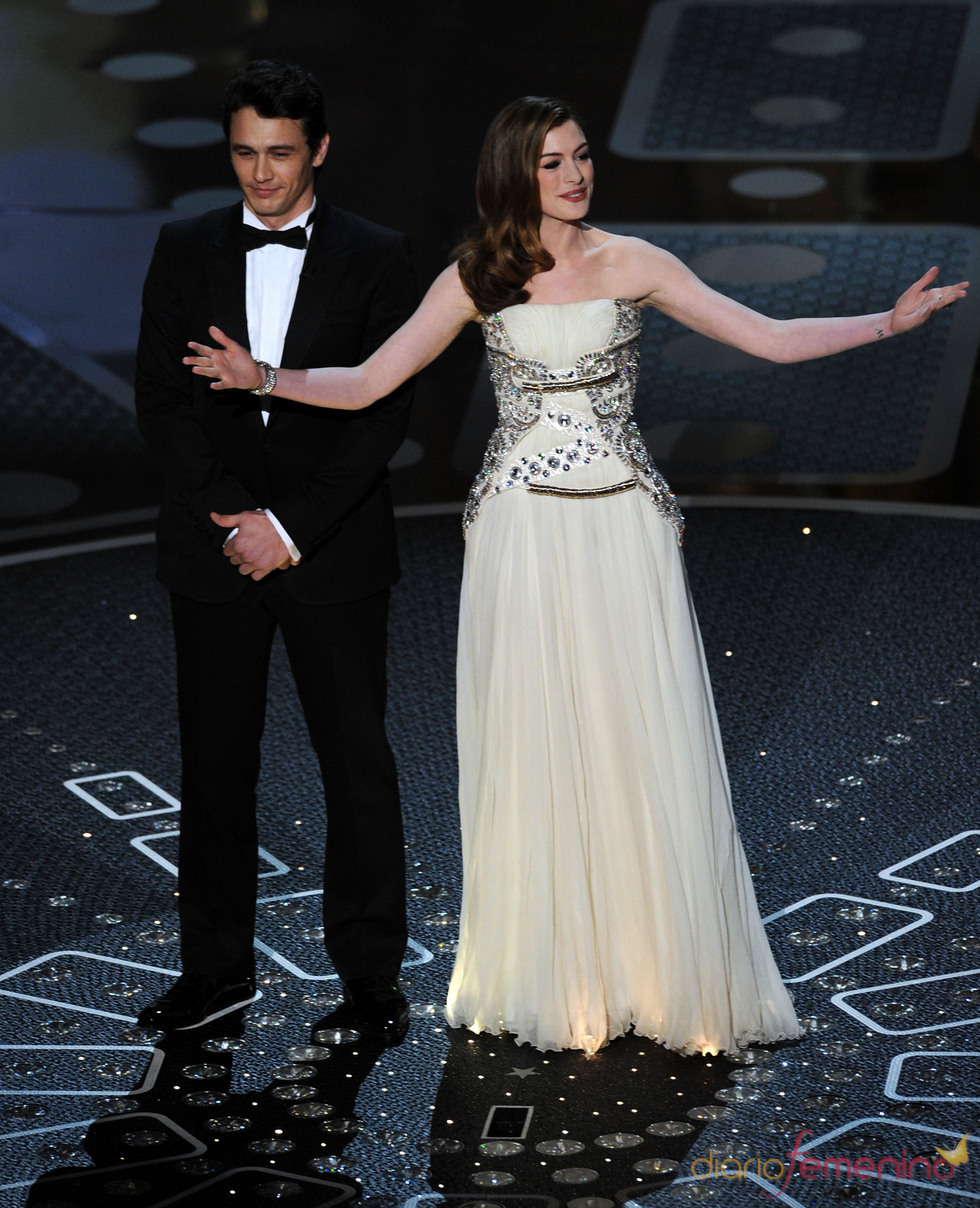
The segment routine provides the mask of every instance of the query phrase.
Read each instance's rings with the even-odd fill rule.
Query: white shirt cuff
[[[286,547],[293,562],[299,562],[302,556],[300,552],[285,529],[271,510],[264,508],[264,513],[273,525]]]

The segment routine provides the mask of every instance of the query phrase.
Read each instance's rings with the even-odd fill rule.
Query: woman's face
[[[589,208],[593,183],[593,167],[585,135],[577,123],[571,121],[550,130],[545,137],[539,162],[538,177],[542,216],[565,222],[574,222],[585,218]]]

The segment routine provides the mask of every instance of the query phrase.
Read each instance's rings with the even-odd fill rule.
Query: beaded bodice
[[[641,316],[639,308],[627,299],[551,305],[527,304],[485,317],[482,325],[498,409],[498,425],[490,440],[481,470],[471,489],[464,512],[464,531],[474,522],[482,504],[491,496],[514,489],[569,495],[607,494],[635,485],[650,499],[682,539],[683,519],[672,492],[652,461],[632,415],[639,361]],[[550,369],[545,359],[522,355],[506,325],[507,314],[519,310],[563,312],[558,321],[570,318],[571,307],[598,309],[606,330],[613,328],[602,346],[580,354],[570,368]],[[593,468],[603,459],[614,459],[616,483],[592,490],[577,483],[597,478]]]

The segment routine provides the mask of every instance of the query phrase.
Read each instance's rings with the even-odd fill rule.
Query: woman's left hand
[[[191,367],[193,373],[213,379],[210,387],[215,390],[234,389],[252,390],[261,387],[265,381],[265,373],[247,350],[213,325],[208,332],[219,347],[212,347],[191,341],[187,344],[197,355],[183,358],[183,364]]]
[[[932,287],[939,271],[937,267],[932,267],[900,297],[891,313],[891,334],[898,334],[908,331],[924,322],[935,311],[942,309],[966,295],[969,282],[964,281],[952,286]]]

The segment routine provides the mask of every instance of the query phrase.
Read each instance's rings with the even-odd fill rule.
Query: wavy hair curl
[[[476,179],[477,221],[475,232],[454,250],[450,259],[457,261],[462,282],[480,312],[485,315],[529,300],[526,284],[531,277],[554,267],[554,259],[540,241],[541,210],[538,171],[543,144],[549,131],[570,122],[582,125],[572,108],[556,98],[530,96],[516,99],[499,112],[488,129],[480,155]]]

